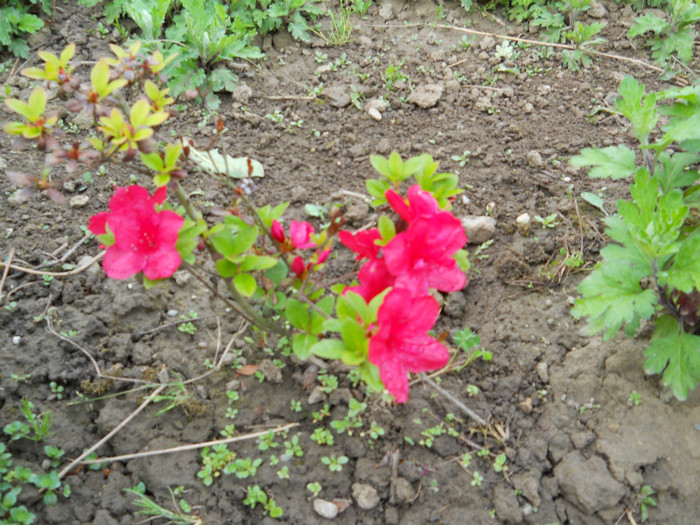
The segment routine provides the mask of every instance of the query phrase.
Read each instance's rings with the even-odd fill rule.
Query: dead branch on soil
[[[87,270],[90,266],[104,257],[105,252],[102,251],[81,266],[70,271],[62,272],[49,272],[17,266],[9,263],[0,262],[0,267],[33,275],[56,277],[67,277],[75,275]]]
[[[63,479],[75,466],[81,464],[82,460],[91,454],[115,435],[151,403],[155,398],[168,385],[161,385],[154,391],[140,404],[138,408],[125,418],[121,423],[105,436],[91,447],[85,451],[78,457],[61,470],[58,475],[59,479]]]
[[[288,100],[314,100],[317,98],[314,96],[301,96],[285,95],[280,96],[263,96],[262,98],[269,100],[283,100],[281,101]]]
[[[2,303],[3,294],[3,290],[9,270],[13,260],[15,252],[14,246],[10,251],[5,263],[5,268],[2,277],[0,281],[0,303]]]
[[[539,46],[556,48],[574,51],[578,49],[575,45],[547,42],[510,36],[496,33],[481,31],[454,26],[450,26],[436,23],[433,27],[444,29],[457,31],[477,36],[488,36],[499,39]],[[664,70],[643,60],[586,48],[585,52],[593,55],[631,63],[648,70],[663,74]],[[426,26],[423,24],[389,25],[374,24],[373,27],[395,28],[418,27]],[[675,80],[682,85],[687,85],[689,81],[676,75]]]
[[[441,387],[434,381],[428,377],[425,373],[421,373],[420,376],[422,380],[428,384],[435,390],[441,394],[464,412],[465,414],[484,427],[489,427],[487,421],[460,401],[451,394]]]
[[[92,460],[80,461],[80,464],[96,464],[106,462],[126,461],[146,457],[196,450],[206,447],[254,439],[258,438],[270,433],[278,433],[287,431],[300,425],[295,422],[268,430],[261,431],[225,439],[211,441],[178,446],[165,449],[161,449],[131,454],[93,459]]]
[[[50,266],[63,263],[82,245],[94,235],[92,233],[88,233],[76,243],[69,249],[59,258],[57,258],[58,253],[66,247],[68,243],[65,243],[60,247],[49,255],[54,259],[52,262],[46,261],[33,269],[38,270],[44,267]]]

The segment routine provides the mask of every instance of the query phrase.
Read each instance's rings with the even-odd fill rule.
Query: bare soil
[[[246,486],[258,484],[284,509],[283,522],[309,524],[327,522],[315,512],[308,482],[320,482],[324,501],[345,500],[347,507],[333,520],[338,523],[386,524],[462,523],[607,524],[640,522],[639,491],[646,484],[656,491],[647,524],[698,524],[700,393],[678,402],[641,368],[648,330],[633,339],[586,337],[569,313],[579,281],[594,264],[604,242],[602,214],[579,198],[582,191],[600,192],[609,212],[627,191],[625,182],[597,181],[566,163],[584,147],[632,142],[622,121],[604,111],[624,74],[632,74],[652,89],[667,88],[654,72],[628,61],[603,58],[579,73],[565,69],[558,54],[543,59],[529,46],[507,67],[518,66],[520,74],[495,73],[498,38],[479,38],[465,51],[460,30],[431,27],[437,6],[431,1],[387,0],[373,4],[366,19],[352,18],[354,42],[341,47],[329,47],[320,37],[301,45],[282,32],[260,41],[268,59],[258,64],[243,64],[238,91],[222,97],[220,111],[230,131],[220,148],[235,156],[252,156],[264,164],[266,175],[252,194],[259,204],[292,201],[284,219],[306,219],[305,205],[345,201],[350,225],[358,228],[373,221],[373,210],[347,192],[363,192],[366,179],[374,176],[368,156],[398,151],[404,158],[426,152],[439,161],[441,170],[457,172],[466,195],[454,203],[457,216],[489,215],[498,221],[492,243],[478,252],[470,245],[474,267],[465,290],[446,297],[437,333],[472,328],[494,359],[441,375],[441,386],[488,420],[491,428],[481,428],[425,383],[415,382],[408,403],[398,406],[353,386],[342,369],[330,368],[339,378],[338,390],[308,402],[319,380],[306,384],[308,365],[285,358],[281,378],[263,362],[273,358],[241,334],[235,338],[236,363],[261,365],[266,381],[239,373],[231,364],[190,386],[188,403],[159,414],[167,405],[152,403],[97,452],[104,457],[217,439],[227,423],[240,434],[298,421],[286,440],[297,434],[305,454],[271,466],[270,455],[283,456],[283,447],[261,452],[253,440],[230,445],[238,456],[265,459],[255,476],[246,480],[223,474],[208,488],[196,476],[202,465],[198,450],[113,463],[100,470],[78,469],[66,478],[73,494],[46,508],[37,492],[25,488],[20,501],[37,514],[37,523],[132,524],[141,520],[126,489],[143,480],[152,498],[170,508],[168,487],[185,486],[185,497],[206,524],[270,523],[260,509],[243,506]],[[95,266],[79,274],[49,281],[13,270],[6,278],[0,318],[0,422],[2,426],[21,418],[18,407],[24,396],[53,416],[53,433],[45,440],[73,458],[104,436],[143,402],[145,391],[126,393],[134,384],[99,379],[81,347],[92,355],[103,371],[138,380],[188,379],[204,373],[241,324],[208,290],[185,273],[146,292],[136,280],[111,281]],[[86,205],[58,207],[40,195],[21,205],[12,204],[13,185],[0,176],[0,255],[5,259],[14,248],[14,263],[31,268],[48,260],[50,270],[62,270],[57,260],[80,240],[90,215],[106,209],[114,184],[128,183],[130,173],[108,169],[105,175],[92,174],[92,182],[66,188],[66,197],[89,196]],[[81,61],[106,55],[108,39],[98,39],[93,31],[99,11],[63,7],[51,29],[38,36],[38,44],[56,51],[75,40]],[[633,12],[613,2],[603,2],[609,23],[604,50],[646,60],[648,55],[624,37]],[[536,39],[525,29],[479,13],[469,16],[454,3],[445,3],[445,25]],[[350,395],[368,404],[353,435],[333,431],[335,445],[322,447],[309,439],[314,429],[346,416]],[[191,102],[177,117],[173,130],[204,147],[216,120]],[[0,170],[40,170],[44,159],[33,151],[11,151],[9,137],[0,136]],[[193,172],[186,187],[205,209],[230,205],[230,196]],[[39,469],[44,459],[42,446],[20,440],[8,444],[16,463]],[[432,107],[421,108],[408,98],[425,85],[440,85],[443,93]],[[448,419],[457,436],[442,434],[427,448],[422,432]],[[74,264],[99,252],[95,240],[83,244],[62,263]],[[400,63],[407,78],[389,91],[381,74]],[[193,310],[199,315],[194,336],[180,331],[173,323]],[[25,79],[3,75],[14,96],[27,97],[30,87]],[[384,96],[389,103],[378,122],[365,111],[366,103]],[[348,456],[341,472],[330,472],[321,456]],[[225,390],[239,390],[236,419],[225,418],[229,405]],[[566,266],[561,251],[582,252],[583,263],[577,270]],[[328,403],[331,417],[313,423],[311,415]],[[493,455],[506,453],[506,471],[494,471]],[[526,212],[532,217],[529,231],[516,226],[516,218]],[[373,441],[367,432],[374,420],[386,432]],[[47,331],[46,315],[70,342]],[[557,222],[549,229],[533,218],[554,215]],[[52,381],[65,388],[59,401],[48,385]],[[459,465],[466,452],[474,454],[468,470]],[[361,110],[349,101],[352,92],[360,94]],[[278,124],[265,117],[277,111],[284,117]],[[472,152],[464,166],[451,158]],[[288,466],[289,480],[275,475],[282,466]],[[483,447],[494,453],[482,459],[475,453]],[[478,395],[467,396],[467,385],[478,386]],[[301,401],[301,412],[290,410],[291,401]],[[633,390],[639,394],[639,404],[628,402]],[[13,118],[3,105],[0,120]],[[484,477],[480,485],[473,483],[475,471]],[[500,442],[492,437],[497,430],[507,437]],[[308,94],[323,84],[319,98]]]

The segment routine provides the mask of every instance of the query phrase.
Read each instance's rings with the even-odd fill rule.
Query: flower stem
[[[248,321],[265,331],[281,335],[288,335],[287,330],[281,325],[263,317],[260,312],[247,301],[246,298],[239,293],[231,279],[226,279],[225,282],[234,302],[240,310],[239,313],[243,315]],[[186,193],[178,181],[175,187],[175,194],[178,201],[185,209],[186,213],[193,221],[198,222],[204,219],[200,210],[195,207],[189,199]],[[208,238],[204,240],[208,253],[213,257],[216,252]]]

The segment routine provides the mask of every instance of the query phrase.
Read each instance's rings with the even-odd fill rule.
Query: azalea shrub
[[[71,177],[78,166],[111,163],[127,166],[147,176],[153,189],[137,184],[115,188],[107,209],[91,217],[89,227],[105,250],[102,266],[108,278],[119,279],[141,276],[145,287],[155,286],[185,266],[195,269],[211,259],[237,313],[266,334],[289,338],[294,354],[303,361],[315,356],[358,367],[364,381],[375,390],[387,389],[400,404],[408,400],[408,374],[441,369],[451,359],[447,346],[431,335],[441,309],[435,294],[460,290],[466,285],[467,254],[464,247],[468,239],[460,221],[450,212],[452,200],[459,192],[457,175],[438,172],[438,163],[426,154],[404,160],[395,152],[389,157],[371,156],[370,160],[380,177],[367,181],[367,189],[380,215],[376,227],[355,232],[346,229],[341,207],[334,207],[329,222],[318,231],[308,222],[283,219],[288,203],[256,207],[250,199],[252,177],[262,175],[262,165],[253,159],[224,156],[212,147],[226,127],[220,117],[212,141],[200,151],[190,141],[166,142],[157,135],[170,116],[173,101],[160,74],[168,59],[157,53],[147,55],[136,43],[127,50],[112,45],[115,57],[99,59],[85,82],[73,71],[74,45],[70,45],[58,56],[41,51],[44,67],[25,70],[24,75],[46,82],[71,111],[85,111],[93,116],[96,135],[86,141],[63,144],[56,116],[46,114],[48,94],[44,87],[35,88],[27,102],[6,98],[6,105],[25,119],[5,125],[6,131],[46,152],[46,167],[40,175],[13,172],[9,175],[18,187],[15,199],[25,199],[40,191],[59,203],[63,200],[55,168],[63,166],[64,176]],[[228,213],[209,223],[182,187],[182,179],[203,174],[232,189],[235,196]],[[326,284],[326,266],[336,260],[333,253],[344,246],[354,252],[359,268],[355,279],[330,286]],[[175,200],[167,202],[168,192]]]

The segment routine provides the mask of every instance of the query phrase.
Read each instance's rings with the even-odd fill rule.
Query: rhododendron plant
[[[170,276],[184,263],[211,292],[257,329],[257,335],[264,339],[269,333],[288,341],[297,359],[336,359],[358,368],[364,381],[375,389],[386,388],[400,403],[408,399],[408,374],[438,369],[448,363],[448,349],[430,335],[440,310],[432,293],[457,291],[466,285],[467,254],[462,248],[468,239],[459,220],[449,211],[459,183],[457,175],[437,172],[438,163],[426,154],[403,160],[395,151],[389,158],[373,155],[369,161],[383,178],[366,180],[372,204],[380,213],[377,228],[352,233],[344,230],[343,207],[332,207],[329,222],[316,230],[310,222],[291,220],[284,228],[282,216],[289,204],[255,206],[250,198],[252,177],[263,172],[260,163],[248,157],[236,159],[216,153],[214,146],[227,127],[221,116],[206,150],[198,151],[192,141],[158,143],[165,136],[157,131],[173,114],[166,108],[175,102],[159,77],[167,59],[157,52],[147,56],[137,43],[127,50],[111,46],[116,58],[103,58],[94,63],[88,76],[73,75],[75,47],[69,45],[59,57],[43,53],[44,66],[23,71],[31,78],[60,84],[60,95],[74,97],[65,103],[67,111],[84,111],[93,117],[93,135],[87,141],[61,144],[56,115],[47,114],[49,92],[37,86],[26,101],[7,99],[4,104],[24,121],[7,123],[5,130],[48,151],[42,177],[10,171],[10,180],[18,187],[17,198],[28,198],[42,190],[56,201],[63,200],[53,168],[61,164],[63,177],[81,173],[80,166],[120,163],[150,176],[158,190],[152,195],[140,185],[117,188],[106,211],[93,216],[88,226],[106,249],[102,265],[108,277],[121,280],[142,273],[147,288]],[[219,214],[203,215],[194,196],[183,188],[183,180],[200,170],[230,190],[234,197]],[[362,265],[350,287],[342,283],[353,278],[324,273],[336,238],[353,251]],[[174,194],[179,207],[174,211],[165,207],[166,187]],[[213,267],[226,288],[209,285]],[[202,257],[208,257],[212,268],[201,269]]]
[[[449,357],[445,347],[426,334],[437,320],[439,309],[437,301],[428,294],[431,288],[446,292],[458,290],[466,285],[465,273],[457,266],[454,256],[468,241],[460,221],[449,212],[440,210],[439,203],[430,193],[415,185],[408,190],[408,203],[393,190],[386,190],[385,197],[404,223],[405,230],[396,234],[393,225],[385,226],[384,236],[379,228],[353,234],[344,231],[339,234],[341,242],[357,253],[357,259],[368,259],[358,273],[359,285],[348,289],[364,298],[368,303],[385,290],[392,287],[379,308],[377,321],[378,331],[370,338],[368,360],[379,368],[381,379],[386,389],[402,404],[408,397],[407,372],[421,372],[443,368]]]
[[[385,387],[395,398],[397,402],[402,403],[408,399],[408,383],[407,372],[417,373],[434,370],[444,367],[449,359],[449,354],[445,346],[427,334],[437,320],[440,308],[437,301],[431,296],[414,297],[410,290],[403,288],[395,288],[386,295],[378,313],[377,324],[379,328],[369,341],[369,361],[379,367],[381,379]]]
[[[163,203],[166,197],[166,187],[161,187],[151,197],[146,189],[137,185],[133,185],[117,189],[109,203],[110,211],[99,213],[92,217],[88,227],[107,247],[103,262],[103,267],[108,277],[116,279],[125,279],[140,272],[144,273],[145,277],[152,280],[170,277],[181,264],[181,257],[175,248],[178,238],[178,233],[184,222],[183,217],[170,210],[156,211],[156,205]]]

